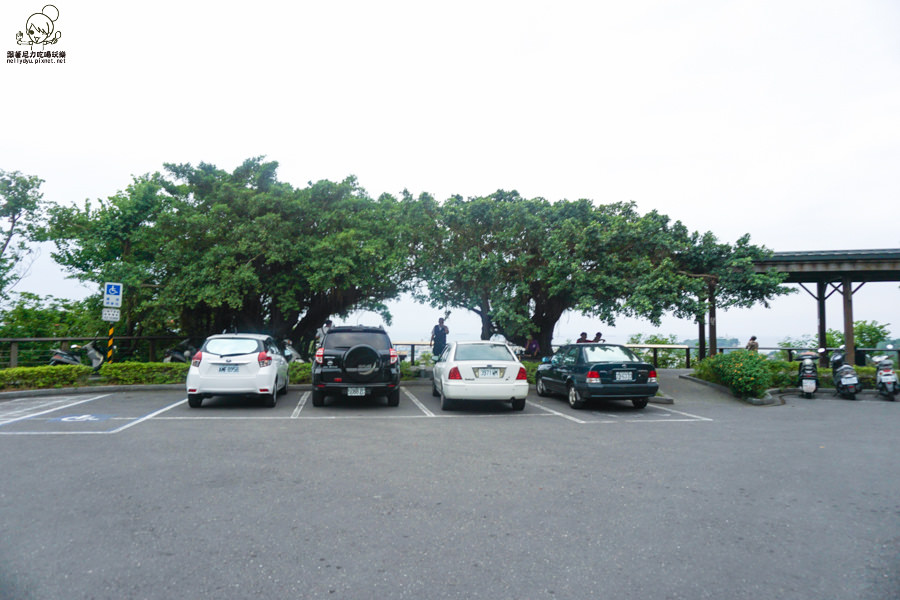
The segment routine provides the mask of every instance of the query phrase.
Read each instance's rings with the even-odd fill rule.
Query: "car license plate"
[[[632,381],[633,377],[631,371],[617,371],[615,374],[616,381]]]
[[[224,366],[219,366],[218,371],[220,373],[239,373],[240,369],[238,365],[222,365]]]
[[[500,370],[497,368],[480,368],[479,371],[479,378],[500,378]]]
[[[855,377],[843,377],[841,380],[842,384],[847,385],[855,385],[858,383],[858,379]]]
[[[351,387],[347,389],[347,396],[366,396],[366,389],[358,387]]]

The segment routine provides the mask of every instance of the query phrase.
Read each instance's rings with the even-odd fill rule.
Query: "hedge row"
[[[694,375],[702,379],[729,387],[733,394],[742,398],[754,397],[759,398],[763,397],[768,389],[798,388],[798,372],[799,362],[791,362],[776,360],[767,360],[765,356],[745,351],[734,351],[708,358],[696,364]],[[875,389],[875,367],[855,367],[861,384],[864,389]],[[819,388],[834,388],[831,369],[819,368]]]
[[[187,363],[166,363],[122,362],[102,364],[96,376],[92,377],[92,367],[73,365],[22,367],[0,369],[0,390],[35,389],[73,387],[92,385],[127,385],[184,384],[188,368]],[[290,382],[298,384],[311,383],[311,364],[295,362],[289,366]]]
[[[86,366],[66,365],[64,366],[18,367],[0,370],[0,390],[33,389],[74,387],[87,385],[93,368]]]

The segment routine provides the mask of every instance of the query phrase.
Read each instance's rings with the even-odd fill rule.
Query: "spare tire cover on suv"
[[[381,367],[381,357],[379,352],[370,345],[361,344],[353,347],[345,352],[342,362],[344,375],[352,381],[361,382],[369,381],[377,376]]]

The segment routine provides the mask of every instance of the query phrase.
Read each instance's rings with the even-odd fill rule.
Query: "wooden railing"
[[[107,337],[93,336],[79,337],[9,338],[0,338],[0,367],[31,366],[46,365],[50,357],[50,348],[56,347],[67,348],[73,343],[96,341],[98,350],[102,352],[108,342]],[[142,347],[141,354],[146,354],[148,361],[160,360],[159,352],[160,348],[173,347],[183,340],[183,336],[114,336],[113,343],[134,342]],[[685,345],[644,344],[623,344],[629,348],[652,351],[652,363],[659,368],[659,352],[664,351],[676,351],[684,353],[683,368],[691,368],[692,351],[696,359],[698,348]],[[394,347],[412,363],[416,361],[416,357],[431,351],[430,341],[394,341]],[[870,356],[881,354],[897,354],[897,364],[900,365],[900,349],[857,348],[855,352]],[[786,351],[790,362],[796,353],[810,350],[806,348],[760,347],[759,352]],[[20,353],[23,345],[38,345],[41,349],[28,360],[20,361]],[[719,347],[718,352],[741,350],[744,347]],[[836,349],[826,349],[829,354]]]
[[[33,366],[41,366],[47,364],[51,356],[50,349],[55,348],[67,349],[74,343],[86,343],[92,341],[97,342],[97,350],[104,354],[108,343],[108,337],[98,336],[86,336],[84,337],[52,337],[30,338],[0,338],[0,367]],[[160,343],[165,348],[176,345],[183,340],[184,336],[113,336],[113,345],[128,341],[133,341],[141,345],[146,344],[147,360],[154,361],[161,358],[158,354]],[[38,347],[38,351],[28,360],[20,360],[21,351],[23,346]]]

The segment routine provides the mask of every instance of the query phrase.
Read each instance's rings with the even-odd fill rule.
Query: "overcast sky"
[[[43,50],[66,51],[65,64],[2,64],[3,116],[0,169],[41,176],[45,200],[66,204],[113,195],[137,175],[160,170],[165,162],[211,163],[228,171],[257,154],[279,162],[279,178],[298,187],[319,179],[341,180],[352,173],[371,195],[428,192],[438,198],[485,195],[501,188],[551,200],[589,198],[599,203],[634,200],[643,213],[655,209],[699,232],[709,230],[728,243],[749,232],[753,242],[777,251],[900,247],[900,4],[894,0],[611,1],[370,1],[216,3],[187,0],[140,3],[56,0],[58,41]],[[816,332],[815,301],[803,291],[765,308],[720,313],[719,333],[743,340],[756,333],[764,345]],[[554,340],[574,339],[580,331],[602,329],[610,342],[650,331],[696,338],[695,324],[668,318],[659,331],[642,321],[620,320],[614,328],[574,314],[565,316]],[[889,323],[900,337],[898,284],[867,284],[856,295],[854,318]],[[0,4],[0,46],[5,52],[38,49],[15,43],[32,13],[53,13],[42,0]],[[92,291],[62,281],[47,248],[17,290],[75,298]],[[394,339],[425,339],[439,311],[395,302]],[[478,321],[457,308],[450,317],[451,339],[478,336]],[[841,328],[841,306],[837,297],[828,304],[829,327]],[[351,320],[376,321],[371,315],[357,315]]]

